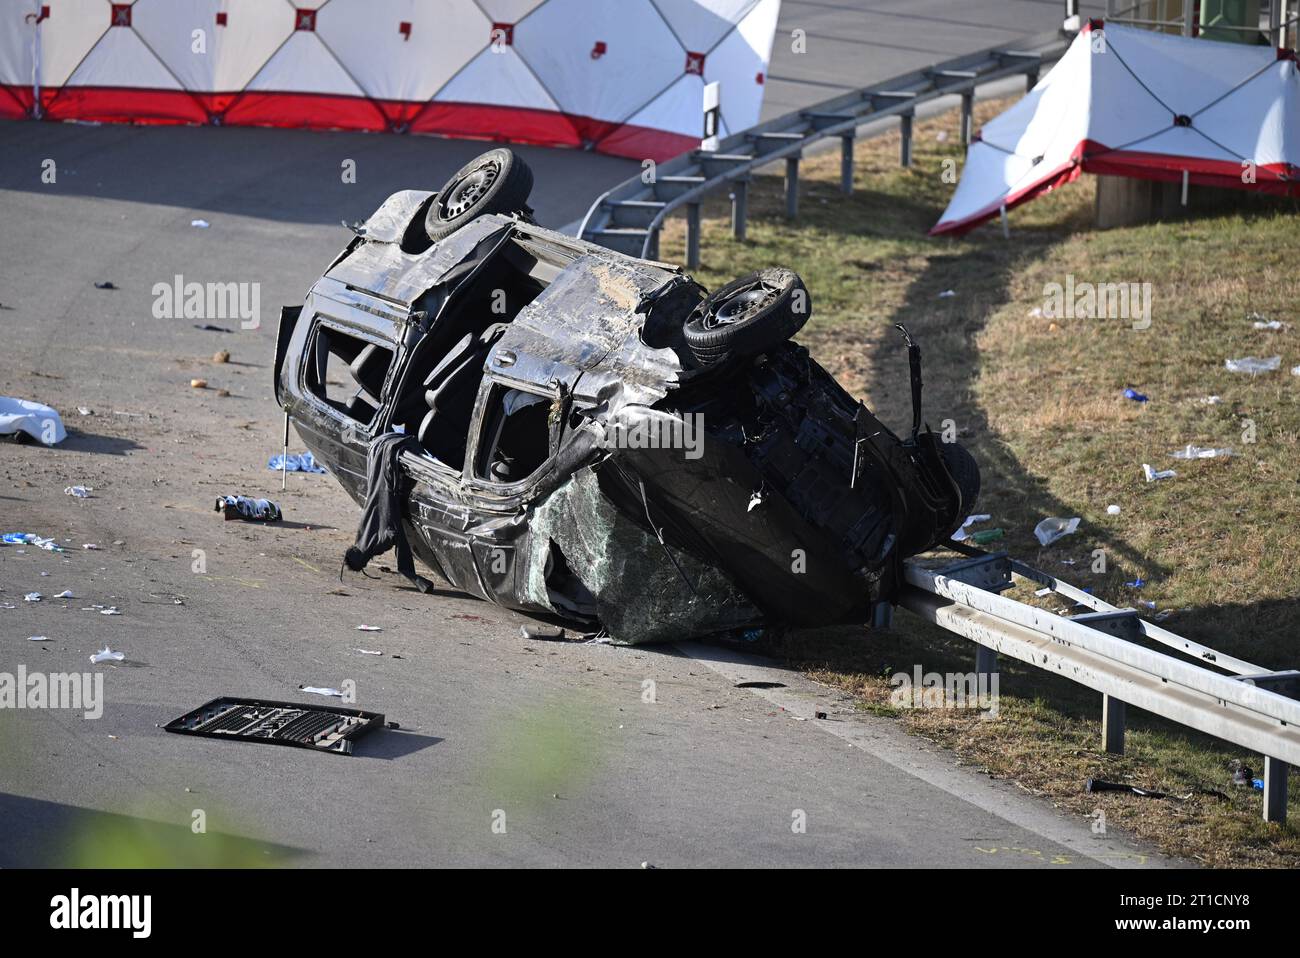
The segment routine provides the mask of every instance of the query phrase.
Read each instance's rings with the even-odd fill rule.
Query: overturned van
[[[303,306],[283,309],[275,363],[276,396],[304,442],[359,504],[375,503],[375,450],[398,434],[392,466],[395,522],[414,555],[455,588],[502,606],[606,629],[620,643],[660,641],[766,624],[815,625],[885,621],[901,583],[901,560],[945,541],[975,504],[979,473],[966,451],[921,428],[919,350],[910,342],[915,410],[911,435],[900,440],[790,339],[809,317],[812,299],[791,270],[767,269],[709,293],[672,265],[628,257],[537,226],[526,203],[532,175],[512,152],[498,148],[470,163],[439,192],[396,192],[372,215],[308,294]]]

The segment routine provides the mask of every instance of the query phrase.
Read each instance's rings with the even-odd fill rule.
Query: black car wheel
[[[728,354],[757,355],[785,342],[802,328],[811,314],[811,300],[802,280],[791,269],[769,268],[733,281],[705,298],[688,317],[684,327],[685,340],[696,360],[703,365],[713,364]]]
[[[484,153],[458,171],[433,200],[426,215],[425,228],[430,240],[437,242],[479,215],[494,213],[510,213],[528,210],[527,203],[533,184],[533,175],[527,164],[509,149],[499,148]]]

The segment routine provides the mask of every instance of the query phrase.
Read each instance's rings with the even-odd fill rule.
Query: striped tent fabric
[[[722,81],[722,133],[747,128],[758,121],[780,0],[132,0],[0,0],[0,117],[140,123],[231,124],[418,133],[591,149],[617,155],[662,160],[699,144],[704,84]]]

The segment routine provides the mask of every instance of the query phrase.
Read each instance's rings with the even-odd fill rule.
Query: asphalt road
[[[280,419],[269,384],[276,309],[301,297],[348,236],[337,221],[363,218],[392,188],[435,185],[480,148],[476,144],[413,138],[232,129],[158,129],[0,124],[0,395],[41,399],[62,411],[71,435],[60,447],[6,445],[0,455],[0,528],[54,537],[68,552],[0,546],[0,607],[0,663],[0,670],[102,673],[107,704],[97,721],[70,710],[0,710],[0,864],[215,863],[556,866],[845,865],[1000,867],[1155,866],[1165,862],[1114,833],[1104,837],[1013,788],[994,783],[795,674],[771,672],[725,646],[637,649],[524,641],[521,617],[459,595],[420,596],[389,572],[338,581],[338,563],[359,513],[329,477],[291,475],[287,493],[264,464],[280,447]],[[350,758],[168,735],[157,726],[217,695],[307,700],[299,685],[342,687],[352,682],[359,707],[381,711],[402,728],[377,732]],[[259,283],[262,327],[223,334],[198,330],[193,319],[154,317],[154,283],[188,280]],[[534,206],[547,224],[575,220],[594,194],[627,174],[629,163],[591,154],[524,150],[537,175]],[[271,495],[284,505],[287,521],[271,528],[223,521],[210,510],[217,494]],[[122,664],[91,666],[87,657],[106,645],[126,654]],[[786,688],[752,692],[736,681],[777,678]],[[356,159],[357,183],[341,183],[340,164]],[[65,496],[70,484],[93,486],[91,499]],[[45,159],[56,161],[57,182],[41,183]],[[913,64],[934,57],[918,39]]]

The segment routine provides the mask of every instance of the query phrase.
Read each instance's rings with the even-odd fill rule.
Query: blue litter
[[[313,453],[309,452],[298,454],[290,454],[287,458],[280,454],[274,455],[269,459],[267,468],[279,472],[282,468],[290,472],[300,472],[326,474],[326,469],[316,464]]]
[[[0,541],[7,545],[15,545],[30,544],[47,551],[56,552],[63,552],[67,550],[54,542],[53,538],[43,538],[35,534],[27,533],[12,532],[0,535]]]
[[[1125,398],[1138,402],[1144,403],[1149,401],[1148,397],[1132,388],[1130,387],[1125,389],[1123,394]]]
[[[1264,780],[1257,778],[1252,779],[1252,787],[1257,790],[1264,790]]]
[[[1138,589],[1142,588],[1148,582],[1139,577],[1134,580],[1129,582],[1125,582],[1124,585],[1131,588]]]

